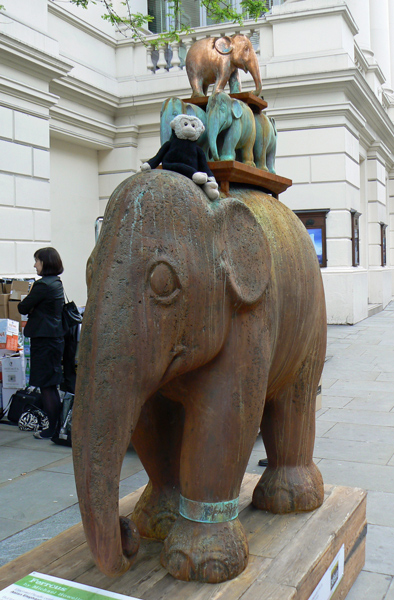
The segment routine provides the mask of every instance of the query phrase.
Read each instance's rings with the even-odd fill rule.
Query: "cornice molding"
[[[34,73],[39,79],[43,79],[49,81],[55,78],[62,77],[68,74],[74,65],[66,61],[25,43],[24,41],[17,39],[2,32],[0,36],[0,55],[3,61],[6,60],[12,61],[13,64],[17,63],[19,67],[25,70],[27,69],[29,73]]]
[[[94,38],[114,48],[116,48],[118,42],[115,36],[113,37],[107,34],[71,13],[65,8],[56,4],[53,0],[48,0],[48,13],[53,15],[64,21]]]
[[[5,77],[0,76],[0,91],[9,96],[24,100],[34,105],[48,109],[54,106],[59,101],[59,96],[55,95],[51,93],[47,93],[27,85]],[[24,110],[17,108],[22,111],[35,116],[43,117],[42,113],[29,108]],[[8,106],[11,108],[15,108],[15,106],[3,99],[1,104],[4,106]]]
[[[355,35],[359,32],[357,25],[346,4],[344,1],[334,4],[331,2],[319,2],[320,6],[317,6],[318,2],[315,1],[313,8],[302,8],[302,4],[297,6],[297,3],[286,4],[277,6],[273,6],[271,14],[266,15],[266,19],[268,23],[272,23],[276,21],[285,20],[298,20],[308,18],[313,18],[317,16],[330,16],[336,13],[340,14],[342,13],[347,24],[353,35]]]
[[[50,85],[50,90],[59,96],[78,102],[83,98],[83,105],[86,106],[112,113],[118,108],[120,99],[118,95],[111,94],[100,88],[91,85],[73,76],[67,76],[59,80],[53,81]]]

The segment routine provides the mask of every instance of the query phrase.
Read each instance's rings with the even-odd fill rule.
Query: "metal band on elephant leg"
[[[189,520],[192,521],[204,523],[222,523],[236,519],[238,515],[238,497],[229,501],[211,503],[209,502],[199,502],[188,499],[180,495],[180,504],[179,511],[180,515]]]

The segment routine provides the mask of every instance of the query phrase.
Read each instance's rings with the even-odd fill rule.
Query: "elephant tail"
[[[269,119],[272,125],[275,136],[277,136],[277,131],[275,119],[273,117],[269,117]]]

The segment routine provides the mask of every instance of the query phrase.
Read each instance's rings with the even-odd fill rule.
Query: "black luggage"
[[[72,415],[72,411],[74,399],[74,395],[66,391],[63,398],[61,411],[58,425],[54,434],[51,439],[51,441],[58,445],[62,445],[72,447],[71,437]]]
[[[7,416],[8,420],[14,423],[18,423],[19,419],[23,412],[25,412],[27,405],[33,405],[41,410],[43,407],[42,397],[39,388],[28,387],[28,388],[17,390],[11,397]]]

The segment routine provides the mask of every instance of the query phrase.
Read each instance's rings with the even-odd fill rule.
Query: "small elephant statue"
[[[209,150],[214,161],[235,160],[237,153],[240,154],[241,162],[249,166],[255,167],[253,152],[253,148],[256,140],[256,123],[252,110],[245,103],[230,97],[226,92],[216,92],[209,97],[207,108],[207,125]]]
[[[217,583],[239,576],[248,563],[248,543],[237,509],[241,484],[260,426],[269,462],[253,493],[253,505],[258,509],[281,513],[315,510],[324,500],[323,478],[313,460],[316,394],[325,358],[327,325],[322,277],[313,243],[299,218],[279,201],[258,190],[232,187],[233,197],[212,202],[188,179],[175,172],[154,170],[147,176],[139,172],[118,185],[107,206],[99,239],[87,265],[88,298],[82,327],[73,418],[73,460],[79,504],[87,542],[98,566],[108,577],[123,574],[136,558],[140,537],[164,541],[161,563],[177,579]],[[123,460],[131,440],[150,478],[130,520],[119,515],[119,481]]]
[[[188,103],[177,97],[170,97],[163,102],[160,114],[160,141],[161,145],[170,140],[173,131],[171,127],[171,122],[177,115],[184,114],[198,117],[205,127],[205,131],[200,136],[197,141],[197,144],[206,152],[208,143],[207,139],[206,120],[206,113],[203,109],[196,105]]]
[[[241,84],[238,69],[248,72],[252,75],[256,88],[253,93],[257,96],[261,96],[262,86],[259,64],[257,57],[249,38],[242,34],[236,34],[230,37],[226,36],[215,38],[204,38],[193,43],[187,54],[185,63],[188,76],[193,92],[191,97],[206,96],[209,85],[214,84],[214,92],[223,90],[229,82],[230,93],[237,93],[241,91]]]
[[[254,115],[256,127],[256,139],[253,151],[256,167],[265,171],[268,171],[275,174],[275,162],[277,142],[277,131],[274,118],[266,116],[262,110],[261,112]]]

